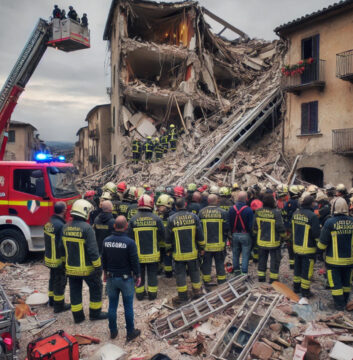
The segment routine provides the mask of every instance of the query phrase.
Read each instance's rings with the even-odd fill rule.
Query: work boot
[[[66,303],[63,303],[59,305],[54,305],[54,313],[59,313],[67,311],[71,309],[71,305]]]
[[[49,297],[49,300],[48,305],[51,307],[55,306],[54,305],[54,301],[53,297]]]
[[[189,300],[187,292],[184,293],[179,293],[178,296],[173,298],[172,301],[172,302],[175,307],[179,307],[189,302],[187,301]]]
[[[98,314],[94,313],[90,313],[90,320],[92,321],[103,320],[108,318],[108,314],[109,313],[105,312],[100,311]]]
[[[294,264],[290,264],[290,270],[294,270]]]
[[[264,277],[259,277],[258,280],[258,282],[266,282],[266,278]]]
[[[85,316],[83,311],[82,310],[80,311],[71,313],[73,314],[74,322],[77,324],[81,323],[85,320]]]
[[[165,277],[168,278],[172,278],[173,276],[173,272],[171,271],[166,271],[165,273]]]
[[[111,339],[115,339],[118,335],[118,328],[117,330],[113,330],[113,332],[111,329],[110,333],[110,337]]]
[[[239,270],[233,270],[233,274],[236,276],[242,275],[241,274],[240,268]]]
[[[303,297],[308,298],[308,299],[314,296],[314,294],[308,289],[301,289],[302,298]]]
[[[148,299],[151,300],[155,300],[157,297],[157,292],[153,293],[152,292],[148,292]]]
[[[349,301],[350,293],[349,292],[345,292],[344,295],[344,299],[346,305]]]
[[[201,289],[192,289],[192,299],[194,300],[199,298],[203,296]]]
[[[136,293],[136,299],[139,301],[145,300],[144,299],[146,295],[147,295],[145,291],[141,293]]]
[[[298,294],[301,292],[301,287],[300,283],[294,283],[293,286],[293,291]]]
[[[133,340],[137,337],[140,336],[141,332],[139,329],[134,329],[132,332],[128,333],[127,332],[126,341],[129,342]]]

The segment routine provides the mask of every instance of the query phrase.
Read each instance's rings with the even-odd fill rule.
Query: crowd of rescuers
[[[88,21],[87,14],[83,13],[81,20],[77,13],[73,7],[74,6],[69,6],[69,11],[66,17],[66,12],[63,8],[62,10],[57,6],[59,5],[54,5],[52,16],[53,19],[59,19],[61,20],[69,18],[77,22],[82,24],[82,26],[87,27],[88,25]]]
[[[168,129],[164,128],[161,129],[161,135],[158,137],[147,136],[147,138],[143,141],[139,139],[134,139],[132,142],[132,162],[137,165],[143,158],[143,154],[145,154],[145,159],[146,163],[157,162],[163,159],[164,154],[168,153],[168,151],[175,152],[177,148],[177,142],[184,130],[178,131],[175,125],[171,124]]]
[[[257,264],[258,282],[280,281],[279,268],[284,252],[288,251],[289,267],[293,272],[293,290],[307,298],[311,298],[310,286],[315,262],[325,262],[327,285],[331,290],[335,309],[344,311],[351,292],[353,257],[353,188],[348,192],[343,183],[336,186],[328,185],[323,190],[314,185],[306,187],[299,185],[262,186],[256,185],[243,190],[237,183],[230,187],[224,187],[190,184],[185,188],[181,186],[153,187],[146,185],[139,187],[129,186],[124,182],[116,183],[110,182],[102,187],[85,192],[84,199],[75,201],[70,211],[73,220],[65,224],[66,206],[62,201],[55,204],[55,213],[45,227],[45,263],[50,268],[49,297],[55,313],[71,309],[75,323],[86,320],[82,303],[82,284],[84,280],[89,288],[89,316],[91,320],[100,320],[108,318],[111,338],[118,336],[117,311],[120,293],[122,293],[126,321],[127,341],[135,338],[141,333],[134,325],[133,300],[156,300],[158,292],[158,276],[163,275],[168,278],[175,278],[176,296],[172,299],[175,307],[204,295],[202,290],[208,291],[225,282],[229,273],[236,275],[247,274],[250,259]],[[107,283],[106,287],[109,300],[108,313],[102,312],[102,294],[103,282]],[[69,280],[71,305],[65,304],[64,299],[66,276]],[[232,263],[225,263],[227,247],[232,250]],[[212,281],[211,269],[214,261],[217,281]],[[187,276],[190,278],[192,292],[188,292]]]

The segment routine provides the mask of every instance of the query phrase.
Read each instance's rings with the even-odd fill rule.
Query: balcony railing
[[[95,130],[90,130],[89,133],[89,137],[93,139],[97,139],[99,138],[99,134],[98,129],[93,129]]]
[[[345,155],[353,155],[353,128],[348,128],[350,129],[342,129],[332,130],[332,147],[334,152]]]
[[[321,90],[325,87],[325,60],[320,59],[315,61],[311,64],[306,64],[304,72],[301,74],[296,74],[292,76],[287,76],[283,75],[281,85],[283,90],[289,92],[299,95],[301,91],[313,88],[317,88]]]
[[[349,50],[338,54],[336,56],[336,77],[340,78],[340,79],[353,82],[353,50]]]

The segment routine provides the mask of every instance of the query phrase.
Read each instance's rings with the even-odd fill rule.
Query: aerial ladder
[[[0,135],[3,133],[2,141],[0,149],[0,162],[4,158],[6,146],[8,138],[8,131],[10,123],[11,115],[17,103],[18,99],[39,63],[47,48],[52,47],[67,52],[89,48],[90,46],[90,35],[88,27],[85,27],[79,23],[71,19],[54,19],[49,22],[43,19],[39,20],[2,88],[0,92]]]

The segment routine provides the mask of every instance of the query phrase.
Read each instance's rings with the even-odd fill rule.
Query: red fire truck
[[[54,19],[50,22],[40,19],[30,37],[0,92],[0,141],[2,140],[0,151],[0,261],[15,262],[21,262],[26,258],[28,251],[44,251],[43,226],[53,213],[53,207],[56,201],[65,201],[69,207],[80,196],[74,184],[75,170],[72,164],[64,163],[63,161],[47,158],[45,154],[39,154],[37,158],[40,161],[3,161],[8,137],[8,129],[12,113],[19,97],[48,47],[52,47],[67,52],[90,48],[90,34],[88,28],[71,19]]]

